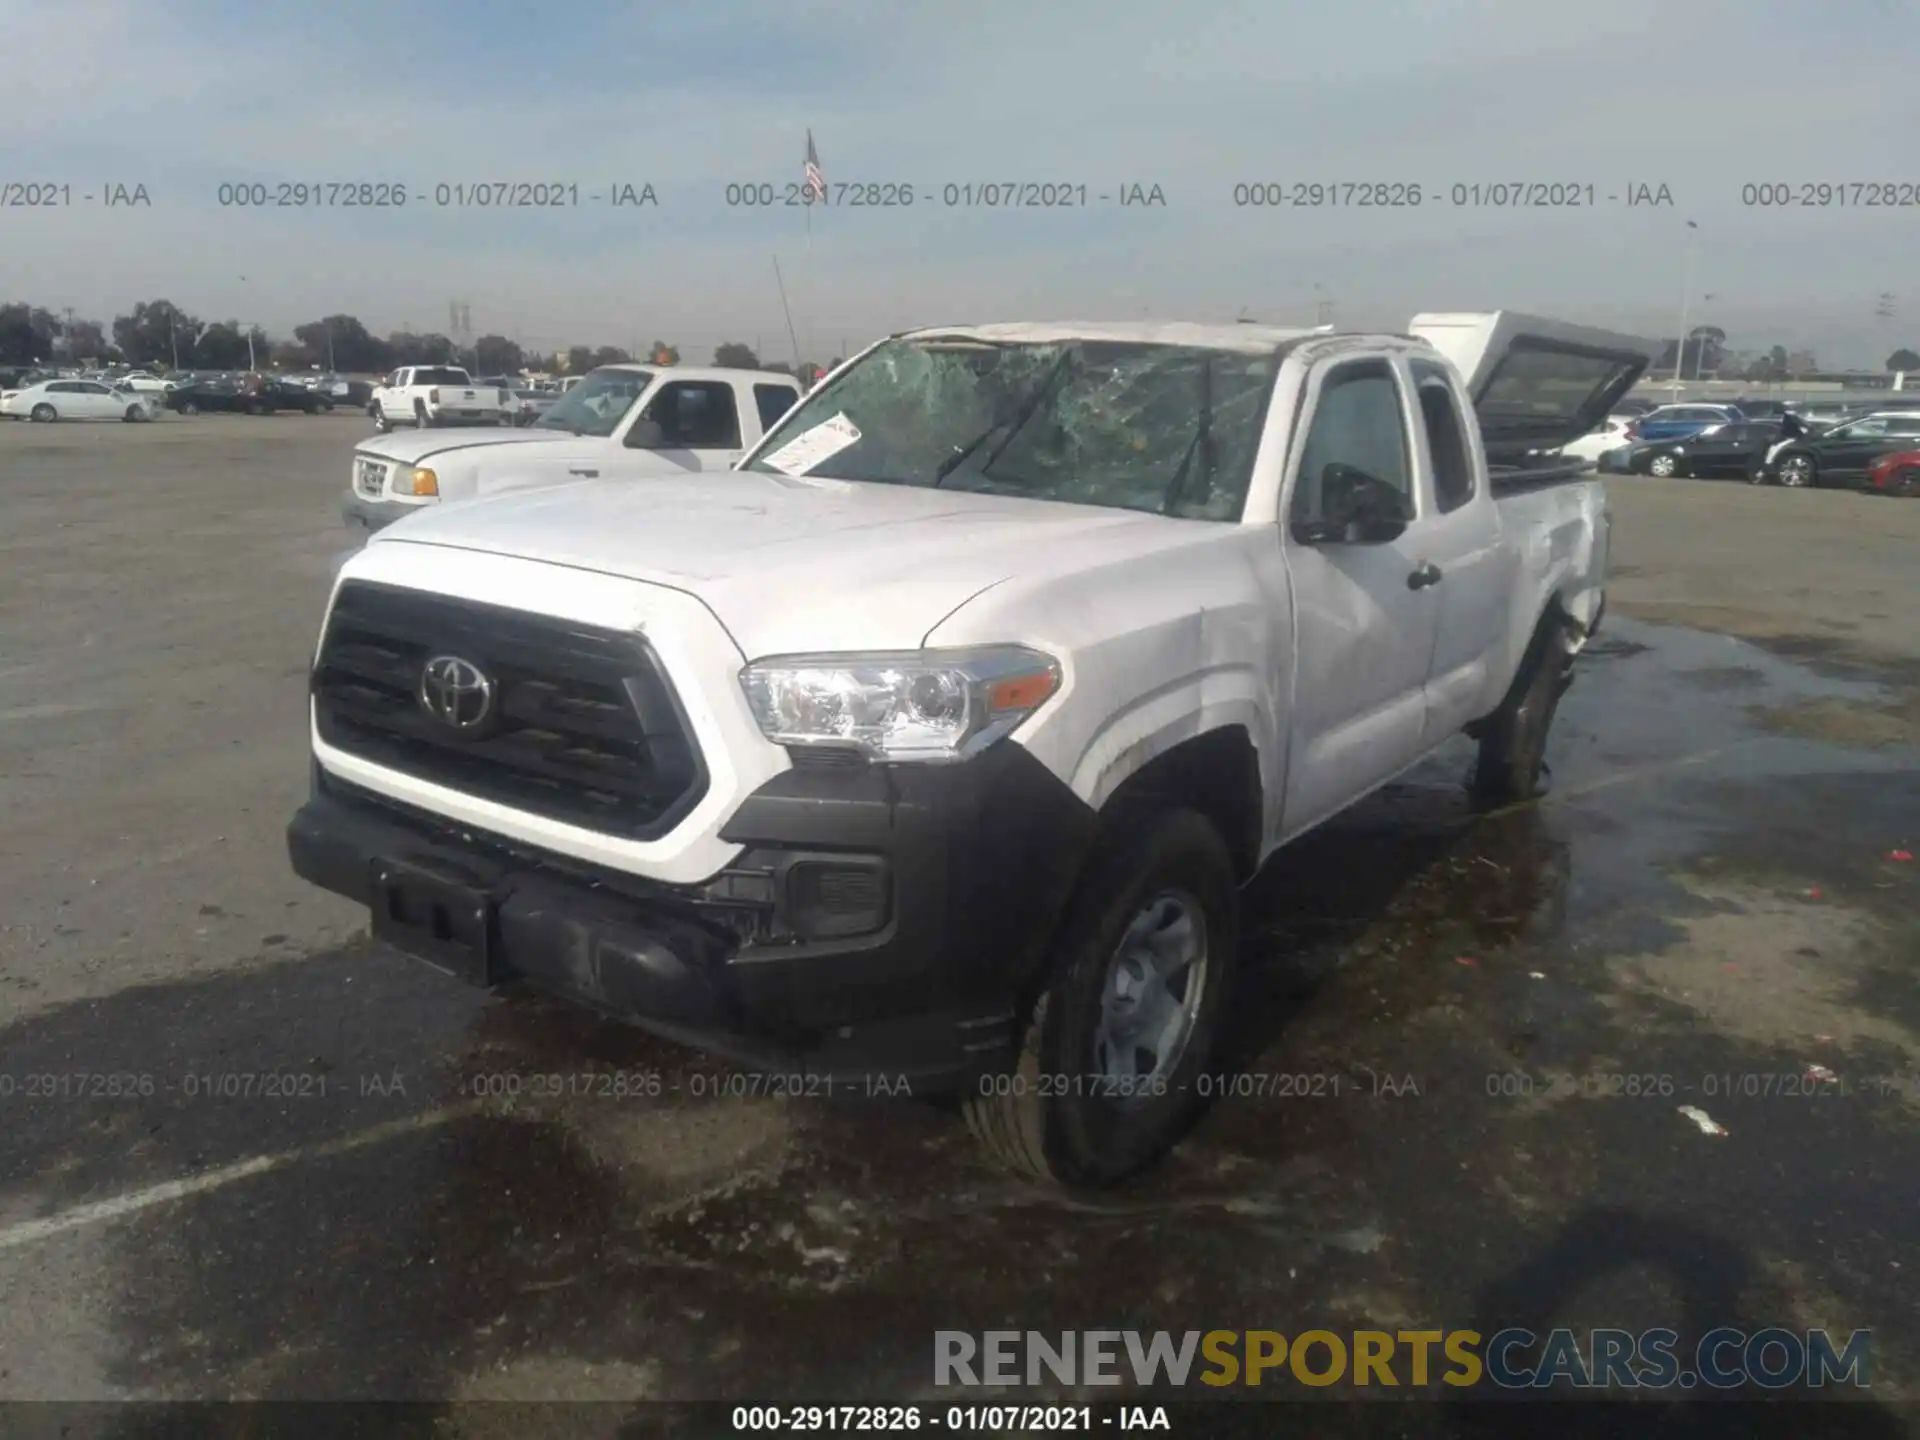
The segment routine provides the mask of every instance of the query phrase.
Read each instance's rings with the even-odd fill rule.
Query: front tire
[[[1648,473],[1657,478],[1673,478],[1681,474],[1681,468],[1676,458],[1669,455],[1660,455],[1652,458],[1648,463]]]
[[[144,417],[139,406],[129,406],[122,418],[125,423],[139,423]]]
[[[370,413],[377,433],[390,433],[393,427],[380,404],[376,403],[370,407]]]
[[[1778,480],[1781,485],[1790,488],[1810,488],[1818,483],[1818,466],[1813,456],[1803,453],[1795,453],[1782,457],[1777,467]]]
[[[431,422],[424,402],[416,401],[414,405],[414,414],[415,424],[418,429],[423,430],[430,427]]]
[[[1903,498],[1920,498],[1920,468],[1912,467],[1902,467],[1894,472],[1890,478],[1886,487],[1886,493]]]
[[[1568,643],[1565,621],[1556,616],[1543,623],[1510,690],[1498,710],[1484,722],[1479,734],[1479,750],[1469,788],[1475,802],[1488,808],[1529,800],[1538,792],[1545,769],[1544,752],[1559,701],[1571,681],[1572,651]]]
[[[1216,1049],[1237,975],[1240,930],[1239,883],[1228,847],[1213,823],[1189,809],[1145,813],[1098,851],[1049,955],[1049,984],[1032,1009],[1014,1071],[986,1077],[963,1105],[968,1126],[992,1160],[1012,1170],[1065,1187],[1105,1187],[1145,1170],[1179,1142],[1204,1107],[1209,1092],[1202,1075]]]

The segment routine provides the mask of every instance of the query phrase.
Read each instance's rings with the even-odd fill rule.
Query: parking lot
[[[282,830],[308,788],[304,681],[333,564],[350,543],[336,509],[364,418],[345,414],[0,428],[0,1249],[0,1399],[199,1397],[478,1399],[930,1398],[935,1329],[1673,1326],[1873,1329],[1873,1391],[1822,1433],[1894,1434],[1890,1404],[1919,1397],[1920,988],[1920,777],[1920,504],[1855,494],[1617,477],[1610,618],[1559,715],[1546,800],[1477,818],[1459,793],[1465,746],[1278,856],[1254,888],[1256,975],[1241,1010],[1245,1082],[1154,1175],[1114,1195],[1072,1201],[978,1168],[962,1127],[932,1107],[881,1099],[787,1100],[729,1094],[722,1067],[540,1000],[480,997],[363,939],[365,913],[293,878]],[[1728,1133],[1704,1134],[1678,1106],[1704,1109]]]

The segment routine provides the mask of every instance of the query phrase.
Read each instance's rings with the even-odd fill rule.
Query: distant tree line
[[[660,366],[681,364],[679,347],[657,339],[638,357],[619,347],[576,345],[555,353],[525,350],[511,338],[489,333],[464,347],[442,333],[400,330],[379,338],[353,315],[335,314],[293,328],[291,337],[276,337],[233,320],[204,321],[164,298],[136,303],[131,313],[115,317],[110,325],[27,303],[0,303],[0,364],[24,365],[49,362],[114,361],[163,368],[230,370],[252,365],[288,369],[324,368],[345,373],[381,374],[399,366],[463,362],[478,375],[511,374],[526,371],[579,374],[599,366],[641,359]],[[749,346],[727,341],[716,348],[711,364],[723,368],[763,369],[795,374],[810,384],[823,367],[811,362],[797,367],[778,362],[762,362]]]

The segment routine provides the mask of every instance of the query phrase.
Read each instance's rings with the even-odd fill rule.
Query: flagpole
[[[777,254],[772,258],[789,334],[793,349],[796,372],[801,362],[798,344],[794,329]]]

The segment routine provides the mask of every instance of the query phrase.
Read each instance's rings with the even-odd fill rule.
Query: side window
[[[1296,524],[1326,521],[1359,490],[1390,495],[1406,519],[1415,515],[1408,441],[1399,387],[1390,364],[1383,360],[1363,360],[1338,366],[1324,380],[1302,451],[1291,508],[1291,521]]]
[[[54,382],[47,387],[49,392],[65,394],[79,392],[80,386],[75,382]]]
[[[75,387],[84,393],[99,395],[107,395],[114,393],[108,386],[96,383],[87,383]]]
[[[1892,436],[1905,437],[1920,436],[1920,415],[1900,417],[1890,420],[1887,433]]]
[[[754,395],[762,431],[770,431],[778,421],[800,398],[797,391],[781,385],[755,384]]]
[[[1456,396],[1445,372],[1439,368],[1416,360],[1412,366],[1433,468],[1438,513],[1451,513],[1474,497],[1474,480],[1471,460]]]
[[[648,404],[644,417],[660,426],[659,449],[736,449],[741,445],[739,420],[732,386],[725,382],[683,381],[665,385]]]

